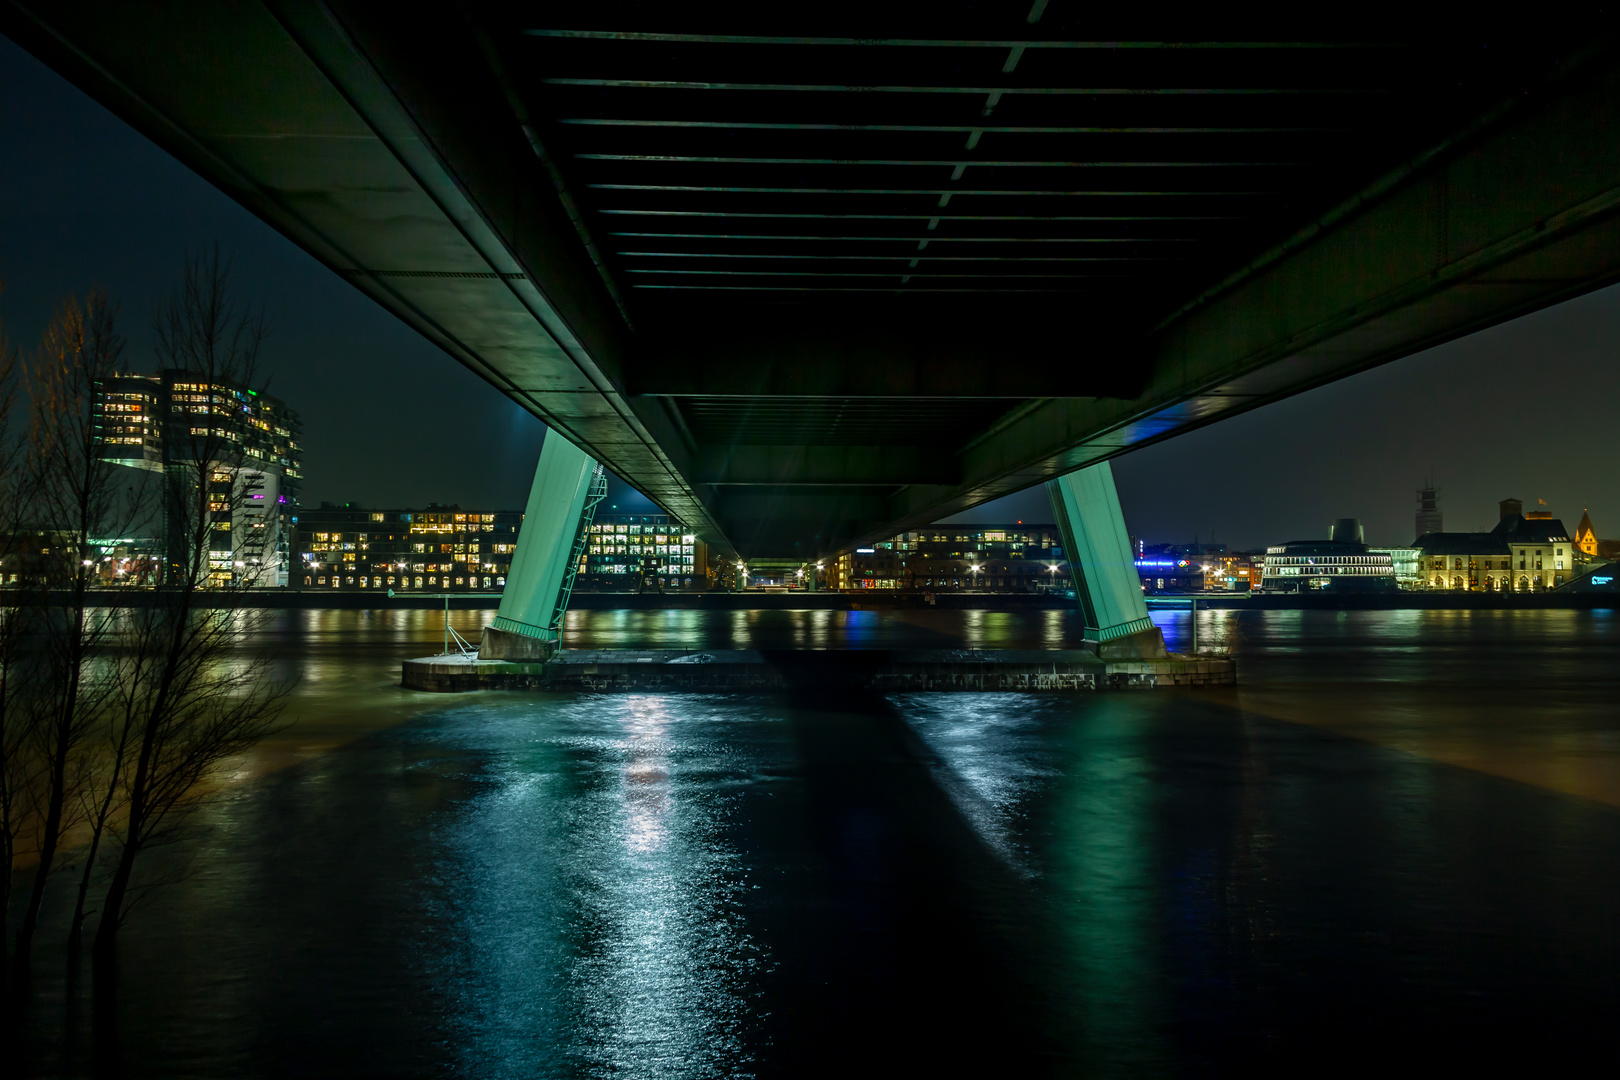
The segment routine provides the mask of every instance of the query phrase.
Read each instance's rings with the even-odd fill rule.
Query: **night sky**
[[[239,286],[263,304],[274,330],[265,355],[272,388],[303,415],[307,505],[354,500],[376,508],[457,502],[467,507],[522,508],[544,426],[24,52],[0,36],[0,319],[13,342],[31,348],[60,297],[100,286],[121,304],[132,368],[151,371],[150,312],[174,283],[186,252],[216,242],[234,259]],[[1360,516],[1372,543],[1399,544],[1411,541],[1415,490],[1428,475],[1441,486],[1446,525],[1453,530],[1490,528],[1500,498],[1541,499],[1572,528],[1587,507],[1601,536],[1620,537],[1620,474],[1614,467],[1620,404],[1620,291],[1617,286],[1119,459],[1114,468],[1130,530],[1151,543],[1200,539],[1247,547],[1325,534],[1331,518]],[[1036,489],[975,510],[966,521],[1051,520],[1043,491]],[[620,483],[611,495],[620,510],[651,506]]]

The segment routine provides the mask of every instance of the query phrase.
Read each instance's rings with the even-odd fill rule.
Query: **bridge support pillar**
[[[1167,656],[1162,634],[1149,618],[1109,463],[1105,461],[1046,482],[1047,491],[1067,555],[1077,599],[1083,615],[1086,639],[1097,643],[1099,654],[1106,659],[1153,659]]]
[[[480,659],[544,659],[556,651],[560,635],[558,601],[562,594],[596,464],[591,457],[552,430],[545,437],[495,622],[485,629],[480,646]]]

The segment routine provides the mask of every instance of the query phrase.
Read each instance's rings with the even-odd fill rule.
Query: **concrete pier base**
[[[1098,656],[1105,661],[1162,660],[1169,656],[1161,630],[1155,626],[1132,634],[1098,643]]]
[[[482,660],[491,661],[499,660],[527,662],[544,661],[557,651],[557,645],[555,641],[499,629],[493,626],[483,628],[478,655]]]
[[[918,691],[994,691],[1027,692],[1136,689],[1176,686],[1234,685],[1237,667],[1231,658],[1168,654],[1156,659],[1104,659],[1087,650],[916,650],[782,651],[570,650],[545,661],[510,661],[444,656],[405,661],[401,681],[406,688],[442,692],[494,689],[611,693],[642,692],[765,692],[834,686],[857,687],[883,693]]]

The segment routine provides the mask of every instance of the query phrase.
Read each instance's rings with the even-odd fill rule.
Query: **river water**
[[[1610,1046],[1620,994],[1620,617],[1608,611],[1200,612],[1199,640],[1239,656],[1240,686],[1215,690],[1059,695],[426,695],[397,687],[398,659],[437,651],[439,612],[282,612],[257,640],[301,680],[291,726],[231,769],[223,796],[144,869],[165,879],[127,924],[114,1002],[96,1020],[88,986],[65,975],[58,903],[43,934],[16,1051],[29,1074],[184,1076],[682,1077],[864,1074],[1203,1075],[1262,1070],[1526,1063],[1551,1072]],[[1066,612],[575,612],[569,642],[582,647],[1063,647],[1079,635]],[[1156,614],[1174,649],[1187,635],[1186,613]],[[493,613],[452,612],[468,636]]]

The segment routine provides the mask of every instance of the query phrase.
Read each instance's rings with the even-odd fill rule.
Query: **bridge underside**
[[[937,4],[910,19],[853,7],[759,9],[741,19],[646,4],[468,5],[424,17],[374,5],[289,0],[165,6],[4,0],[2,29],[729,554],[814,556],[951,513],[1620,279],[1620,74],[1611,49],[1576,26],[1565,37],[1388,41],[1375,25],[1356,42],[1222,25],[1238,41],[1128,42],[1131,31],[1053,6]]]

